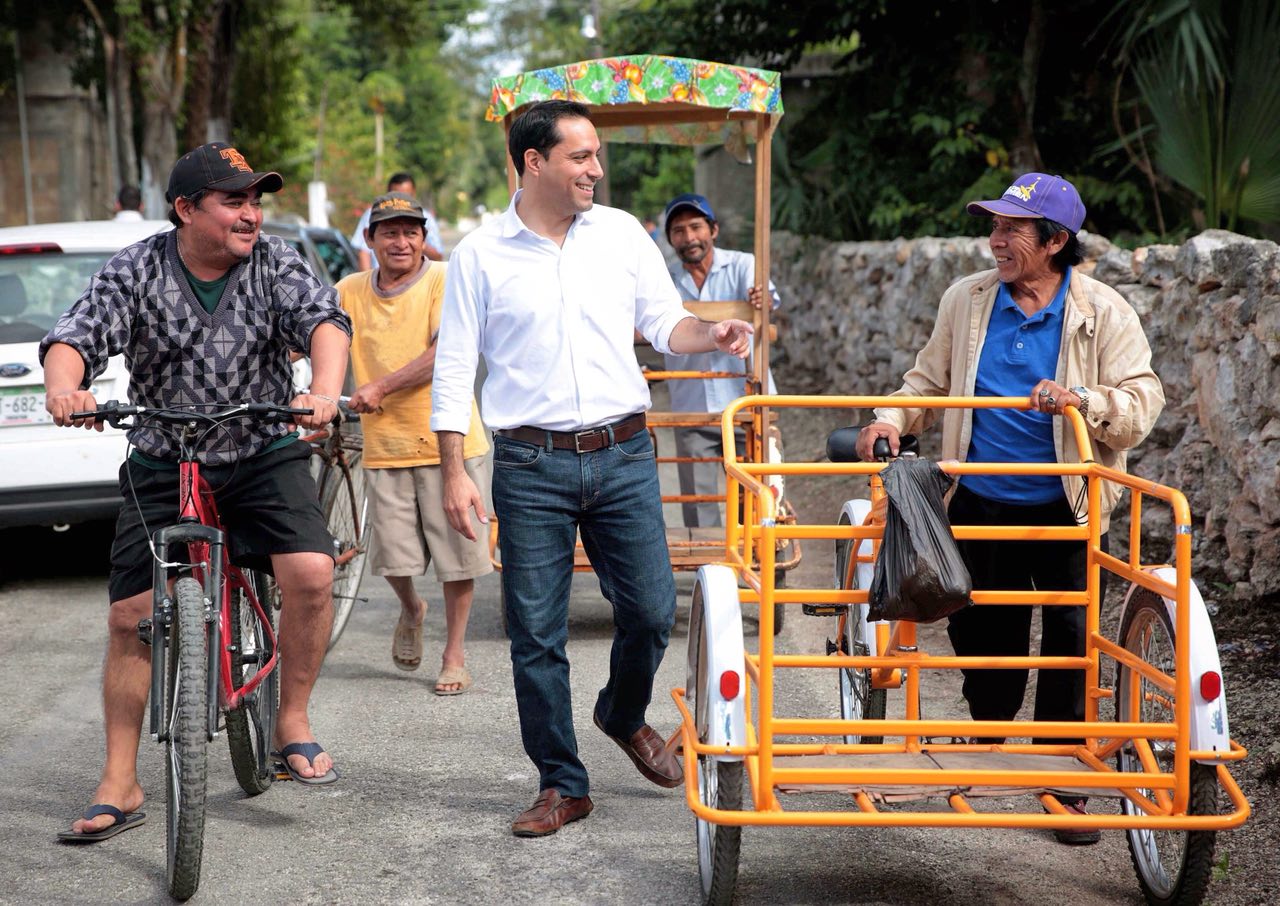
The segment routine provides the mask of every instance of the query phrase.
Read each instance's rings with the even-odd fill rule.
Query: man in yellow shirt
[[[492,571],[484,536],[471,541],[450,529],[443,510],[439,452],[435,435],[430,429],[431,389],[447,265],[428,260],[424,254],[425,214],[419,202],[408,194],[392,192],[374,200],[365,239],[377,259],[377,269],[346,276],[337,286],[342,306],[353,322],[351,361],[358,388],[351,398],[351,408],[363,415],[364,455],[372,532],[370,563],[375,574],[385,576],[403,609],[393,637],[392,659],[400,669],[417,670],[423,657],[423,620],[428,604],[415,592],[413,577],[425,574],[429,562],[443,586],[447,630],[436,694],[453,695],[465,692],[473,682],[465,666],[464,643],[475,578]],[[473,402],[470,427],[464,441],[464,466],[479,488],[489,489],[488,443]]]

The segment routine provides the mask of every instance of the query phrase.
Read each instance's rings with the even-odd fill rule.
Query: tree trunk
[[[1042,0],[1031,0],[1029,7],[1029,19],[1023,49],[1021,70],[1018,77],[1018,90],[1013,99],[1015,113],[1018,123],[1018,131],[1010,152],[1011,165],[1016,173],[1043,170],[1043,164],[1034,129],[1034,118],[1039,68],[1047,31],[1047,14]]]
[[[112,81],[108,89],[115,97],[115,131],[116,163],[119,167],[120,183],[137,185],[140,180],[137,143],[133,141],[133,61],[123,40],[124,22],[115,22],[115,71],[111,76]],[[159,216],[159,212],[148,209],[147,216]]]
[[[224,4],[223,0],[214,0],[199,9],[198,16],[191,22],[189,46],[189,76],[185,94],[185,118],[182,146],[184,150],[194,148],[211,140],[210,125],[215,77],[214,64],[216,57],[217,27]]]
[[[154,21],[144,14],[141,25],[160,38],[146,50],[136,54],[131,66],[137,74],[142,91],[143,191],[147,213],[167,211],[167,203],[163,198],[169,172],[178,156],[177,139],[177,122],[186,83],[187,33],[185,19],[172,19],[164,6],[156,6]],[[131,24],[122,21],[121,28],[127,30]]]

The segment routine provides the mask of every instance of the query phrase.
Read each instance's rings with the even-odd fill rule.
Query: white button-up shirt
[[[527,228],[516,212],[519,191],[504,214],[465,237],[450,258],[434,372],[431,429],[466,433],[479,354],[484,356],[488,373],[480,395],[483,421],[493,430],[525,425],[566,432],[607,424],[651,407],[650,393],[633,351],[634,328],[660,352],[668,352],[670,333],[687,316],[658,249],[636,219],[626,212],[598,205],[576,216],[561,247]]]
[[[754,254],[715,247],[711,267],[701,288],[697,287],[692,276],[678,259],[670,265],[671,278],[685,301],[714,301],[747,300],[749,290],[755,280]],[[721,412],[733,401],[745,394],[745,378],[720,378],[703,380],[681,379],[667,381],[673,412]],[[731,354],[713,351],[686,355],[666,354],[665,365],[668,371],[689,371],[743,373],[751,367],[751,359],[743,360]],[[780,305],[780,298],[771,280],[769,286],[773,309]],[[765,392],[773,395],[777,392],[771,372],[767,376]]]

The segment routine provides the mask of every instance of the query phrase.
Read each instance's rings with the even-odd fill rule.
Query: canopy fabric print
[[[494,79],[486,119],[499,122],[528,104],[551,99],[567,99],[589,105],[598,131],[609,141],[679,144],[723,143],[730,148],[755,140],[760,113],[775,119],[783,114],[779,73],[735,65],[656,55],[635,55],[597,59]]]

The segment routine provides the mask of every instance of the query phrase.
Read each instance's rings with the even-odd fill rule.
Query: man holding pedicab
[[[1151,367],[1151,352],[1136,312],[1115,290],[1080,272],[1081,253],[1077,237],[1086,212],[1075,186],[1059,176],[1030,172],[1017,178],[999,200],[970,202],[968,213],[991,218],[990,246],[997,267],[960,280],[944,293],[933,332],[895,396],[1029,396],[1030,409],[878,409],[875,421],[860,432],[857,453],[869,462],[876,439],[884,437],[897,455],[900,434],[922,431],[942,412],[942,458],[986,462],[1079,462],[1073,434],[1058,417],[1071,405],[1085,418],[1097,463],[1125,471],[1127,453],[1148,435],[1164,405],[1163,387]],[[1083,477],[963,475],[948,507],[953,525],[1074,525],[1087,520]],[[1086,587],[1087,543],[1064,541],[1023,542],[1013,550],[1006,541],[958,541],[975,588],[1013,590],[1046,589],[1081,590]],[[1027,656],[1029,652],[1032,606],[971,606],[952,615],[947,629],[957,656]],[[963,692],[974,720],[1012,721],[1022,705],[1028,674],[1026,670],[965,669]],[[1080,670],[1040,670],[1033,717],[1037,721],[1084,720],[1084,676]],[[1043,606],[1041,656],[1084,656],[1086,644],[1085,610],[1074,606]],[[1108,520],[1122,489],[1102,483],[1102,549],[1106,551]],[[1099,830],[1055,830],[1060,843],[1096,844]],[[1085,814],[1086,799],[1058,797],[1070,813]]]
[[[720,234],[720,224],[707,197],[687,192],[669,201],[664,216],[666,235],[679,260],[670,267],[673,282],[684,301],[718,301],[746,299],[757,309],[763,305],[765,292],[752,284],[755,278],[755,257],[750,253],[716,247],[715,243]],[[702,380],[671,380],[668,385],[673,412],[721,412],[731,402],[744,394],[742,378],[710,378]],[[724,466],[718,462],[680,462],[677,467],[681,494],[723,497]],[[695,459],[722,458],[723,448],[720,426],[675,428],[676,456]],[[741,368],[734,357],[716,351],[696,354],[667,354],[664,358],[667,371],[734,372]],[[722,505],[715,501],[682,503],[682,516],[686,527],[722,526]],[[746,432],[740,427],[735,431],[739,457],[745,456]],[[770,280],[769,293],[773,309],[781,303],[778,293]],[[777,393],[770,372],[763,393]]]

